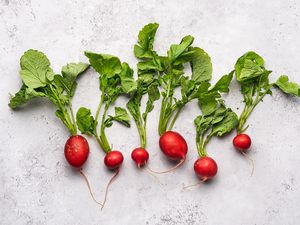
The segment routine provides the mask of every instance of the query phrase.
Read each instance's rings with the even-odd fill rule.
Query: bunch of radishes
[[[46,97],[57,107],[55,114],[69,130],[71,136],[66,142],[64,151],[66,159],[72,167],[77,168],[86,181],[92,196],[95,201],[103,206],[106,199],[106,193],[103,203],[99,203],[93,196],[87,177],[83,173],[82,168],[89,155],[89,146],[87,140],[82,136],[77,134],[78,129],[84,134],[92,136],[97,140],[101,149],[105,152],[104,163],[108,169],[116,171],[106,187],[117,175],[124,158],[120,150],[112,150],[104,130],[118,122],[130,128],[130,114],[135,122],[140,138],[140,145],[132,151],[131,156],[139,168],[146,165],[151,173],[163,173],[170,172],[184,163],[188,150],[188,145],[183,136],[173,130],[173,126],[186,104],[194,100],[198,101],[199,109],[195,109],[196,144],[199,156],[194,165],[195,172],[202,182],[215,176],[218,169],[217,162],[207,155],[206,147],[213,136],[221,136],[237,128],[237,135],[233,141],[233,146],[244,154],[251,147],[251,139],[245,132],[248,127],[244,125],[253,110],[266,94],[272,94],[271,89],[275,87],[288,94],[300,97],[299,84],[289,82],[288,76],[282,76],[274,83],[270,83],[268,78],[271,72],[265,68],[263,58],[254,52],[248,52],[238,59],[232,72],[224,76],[212,86],[210,82],[212,75],[212,66],[210,57],[202,48],[192,46],[194,38],[190,36],[185,36],[180,43],[171,45],[166,55],[161,56],[152,48],[158,24],[152,23],[143,27],[138,36],[138,42],[134,47],[134,53],[138,60],[137,67],[137,79],[134,79],[134,72],[126,62],[122,63],[116,56],[85,52],[91,66],[98,73],[101,93],[98,107],[94,117],[89,109],[81,107],[74,116],[71,100],[77,85],[76,78],[89,68],[89,64],[83,63],[70,63],[62,68],[61,74],[55,74],[51,68],[49,60],[43,53],[35,50],[28,50],[20,59],[21,70],[20,75],[23,83],[21,88],[10,100],[9,106],[13,109],[20,106],[37,97]],[[158,126],[160,148],[167,157],[178,162],[175,166],[165,171],[155,171],[148,166],[149,153],[146,149],[147,139],[147,116],[154,108],[154,102],[161,99],[160,115]],[[230,84],[234,75],[241,86],[241,92],[244,97],[244,109],[239,117],[227,106],[222,98],[222,93],[228,93]],[[128,96],[127,110],[121,107],[115,107],[115,115],[108,115],[109,109],[121,95]],[[147,96],[145,108],[141,112],[141,101]],[[185,75],[185,69],[189,66],[192,72],[191,76]],[[180,97],[174,97],[177,89],[181,92]],[[102,109],[101,121],[99,118]]]

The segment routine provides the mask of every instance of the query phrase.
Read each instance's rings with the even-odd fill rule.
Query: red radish
[[[105,164],[107,168],[114,170],[115,168],[115,172],[114,174],[109,181],[106,187],[105,193],[104,200],[102,204],[102,210],[106,202],[108,190],[110,185],[114,179],[115,179],[119,172],[119,167],[121,166],[124,159],[123,155],[120,151],[114,150],[113,151],[109,151],[106,155],[104,159],[104,164]]]
[[[72,135],[67,141],[65,145],[64,151],[65,157],[69,164],[74,167],[79,168],[83,166],[87,159],[89,154],[89,146],[87,141],[83,136],[79,135]]]
[[[79,135],[72,135],[67,141],[65,145],[64,151],[66,160],[67,160],[70,165],[76,168],[80,168],[79,172],[84,179],[88,187],[91,196],[95,203],[99,204],[99,205],[103,206],[104,205],[99,202],[98,202],[94,196],[89,182],[87,177],[83,172],[81,168],[83,166],[87,159],[89,154],[89,146],[87,141],[83,136]]]
[[[159,174],[166,173],[170,172],[177,168],[183,164],[186,158],[186,153],[187,155],[188,148],[187,144],[185,140],[179,133],[172,131],[166,131],[165,133],[161,135],[159,142],[160,147],[163,153],[168,157],[173,160],[181,160],[173,167],[165,171],[155,171],[148,167],[148,168],[151,172]]]
[[[185,140],[179,133],[172,131],[167,131],[162,135],[161,136],[159,142],[160,147],[163,153],[169,157],[170,159],[177,160],[185,160],[188,149],[188,148],[187,144]]]
[[[147,163],[147,162],[149,158],[149,154],[144,148],[140,147],[135,149],[134,149],[131,154],[131,157],[136,163],[139,168]]]
[[[252,168],[251,172],[251,176],[253,175],[254,169],[254,164],[253,160],[244,152],[246,151],[250,148],[251,144],[251,138],[246,134],[238,134],[233,140],[233,144],[236,149],[240,151],[245,158],[251,163]]]
[[[114,150],[115,151],[111,151],[107,153],[104,159],[104,162],[107,168],[108,167],[110,169],[116,169],[120,167],[122,163],[124,158],[122,153],[120,151]]]
[[[217,174],[218,168],[217,164],[214,159],[210,158],[212,157],[205,156],[200,158],[194,163],[194,170],[197,176],[199,176],[204,181],[213,177]]]
[[[246,134],[238,134],[233,140],[233,144],[236,149],[240,151],[245,151],[249,149],[251,145],[251,138]]]

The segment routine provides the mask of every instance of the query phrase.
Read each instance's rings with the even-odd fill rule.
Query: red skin
[[[217,174],[218,168],[217,163],[210,157],[205,156],[198,159],[194,164],[194,170],[197,176],[198,176],[202,179],[206,179],[205,180],[209,179],[213,177]]]
[[[146,164],[149,158],[149,154],[144,148],[140,147],[135,149],[134,149],[131,154],[131,158],[135,161],[138,167],[142,166]]]
[[[69,164],[74,167],[77,168],[79,168],[83,166],[87,159],[89,154],[89,146],[87,141],[83,136],[79,135],[72,135],[67,141],[65,145],[64,151],[65,157]]]
[[[124,159],[123,155],[120,151],[114,150],[106,154],[105,159],[104,157],[104,162],[107,168],[108,167],[110,169],[115,169],[120,167]]]
[[[169,157],[170,159],[177,160],[181,160],[186,158],[186,153],[187,155],[188,148],[187,144],[185,140],[179,133],[172,131],[168,131],[161,135],[159,142],[160,147],[163,153]]]
[[[251,138],[246,134],[238,134],[233,140],[233,144],[236,149],[240,151],[245,151],[249,149],[251,145]]]

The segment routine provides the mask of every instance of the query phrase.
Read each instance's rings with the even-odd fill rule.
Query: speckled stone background
[[[9,94],[17,91],[21,84],[18,73],[20,56],[29,48],[39,49],[48,55],[56,72],[67,62],[85,60],[83,50],[115,54],[135,68],[136,61],[131,51],[139,30],[146,23],[157,21],[160,25],[154,47],[161,53],[165,52],[170,44],[179,42],[184,35],[190,34],[195,37],[195,45],[202,47],[210,54],[214,68],[214,81],[232,69],[237,58],[248,50],[255,50],[266,59],[266,67],[273,70],[272,81],[282,74],[288,74],[292,79],[300,84],[300,28],[300,2],[296,0],[237,1],[231,0],[179,1],[147,0],[125,1],[73,0],[0,0],[0,103],[0,132],[1,136],[0,155],[0,225],[59,225],[133,224],[166,225],[184,224],[223,225],[233,224],[242,225],[300,225],[300,151],[300,100],[286,96],[274,89],[273,97],[267,96],[262,104],[258,106],[249,120],[250,127],[248,133],[253,137],[253,146],[249,155],[255,162],[254,176],[250,177],[251,167],[248,161],[235,151],[231,144],[233,133],[222,139],[214,138],[208,147],[209,154],[219,163],[219,175],[211,182],[187,191],[182,190],[183,186],[197,181],[193,171],[193,163],[197,157],[193,119],[199,112],[196,102],[187,106],[175,126],[186,138],[189,144],[188,159],[184,166],[172,173],[159,176],[159,182],[147,173],[136,169],[130,158],[130,151],[139,145],[137,131],[134,125],[131,129],[116,125],[108,130],[108,136],[114,147],[123,151],[125,155],[125,162],[120,175],[110,188],[107,204],[103,211],[92,201],[82,178],[67,165],[63,153],[63,147],[69,133],[54,115],[55,108],[46,100],[35,100],[20,110],[13,111],[8,108]],[[90,157],[84,169],[90,179],[97,198],[102,200],[105,186],[111,175],[103,166],[103,153],[93,139],[89,139],[91,150]],[[73,107],[86,106],[96,110],[99,95],[97,77],[92,69],[80,79]],[[151,154],[150,166],[156,169],[164,169],[172,166],[159,151],[157,130],[158,106],[149,118],[148,137],[148,149]],[[237,82],[233,82],[232,91],[226,98],[227,104],[240,113],[242,100]],[[123,106],[126,100],[122,98],[116,103]]]

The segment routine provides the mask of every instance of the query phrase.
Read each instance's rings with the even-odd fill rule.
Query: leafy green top
[[[127,63],[121,63],[118,57],[106,54],[100,54],[89,52],[85,52],[86,57],[88,58],[91,65],[99,74],[99,79],[100,89],[102,93],[100,101],[95,117],[92,116],[90,109],[82,107],[78,110],[76,117],[78,127],[82,133],[93,135],[97,140],[102,149],[107,153],[112,150],[108,141],[105,132],[105,128],[112,126],[114,120],[128,127],[130,126],[130,119],[126,109],[119,107],[115,107],[115,116],[107,116],[107,112],[111,104],[115,102],[118,97],[123,94],[129,94],[133,92],[137,89],[137,84],[133,77],[133,71]],[[100,127],[100,135],[98,134],[97,127],[99,114],[103,105],[105,104]]]
[[[77,85],[76,78],[86,70],[90,65],[83,63],[72,63],[68,64],[62,68],[61,75],[54,73],[50,66],[50,63],[45,54],[39,51],[30,49],[24,53],[20,60],[21,69],[20,74],[23,84],[21,88],[10,100],[9,106],[14,109],[26,103],[33,98],[38,97],[46,97],[55,104],[57,108],[56,115],[59,117],[69,130],[71,134],[76,134],[77,132],[76,124],[74,119],[71,102],[71,98],[74,94]]]
[[[236,114],[229,108],[226,107],[220,93],[227,93],[229,90],[228,86],[230,85],[233,75],[233,71],[231,73],[222,77],[214,86],[210,88],[210,83],[204,82],[200,85],[199,90],[201,90],[198,101],[202,114],[195,119],[194,122],[196,126],[196,141],[197,147],[200,157],[206,156],[206,146],[210,140],[214,136],[221,136],[228,133],[236,127],[238,123],[238,119]]]
[[[194,39],[193,37],[189,35],[184,37],[179,44],[175,44],[171,45],[167,53],[167,56],[159,56],[153,49],[154,38],[159,24],[153,23],[145,26],[140,32],[138,36],[138,43],[134,48],[135,56],[139,59],[138,68],[138,73],[139,77],[146,77],[149,79],[157,78],[160,85],[163,89],[161,93],[163,98],[160,112],[159,131],[160,134],[164,133],[167,129],[171,130],[183,106],[193,99],[198,97],[198,88],[201,82],[210,80],[212,75],[212,66],[210,58],[206,52],[203,49],[195,47],[191,47]],[[192,71],[191,77],[184,75],[185,64],[190,64]],[[181,99],[178,99],[173,96],[175,88],[181,86]]]
[[[289,81],[288,77],[284,75],[279,77],[279,79],[274,83],[269,83],[269,76],[272,71],[265,69],[264,64],[264,59],[256,53],[252,51],[246,53],[238,59],[235,65],[235,72],[237,81],[241,84],[241,92],[244,97],[245,106],[243,111],[240,116],[239,121],[239,125],[237,128],[237,132],[240,133],[244,132],[248,128],[243,126],[247,119],[253,110],[256,106],[263,98],[267,94],[272,94],[271,88],[276,87],[287,94],[290,94],[299,97],[300,89],[299,85],[295,83]]]

